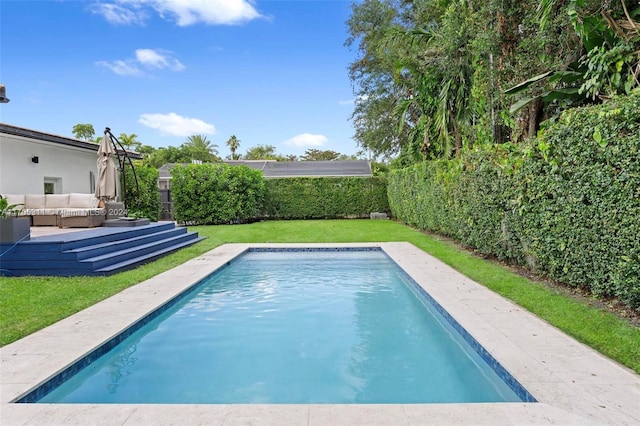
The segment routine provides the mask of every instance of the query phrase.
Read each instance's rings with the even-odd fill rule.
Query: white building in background
[[[222,162],[231,165],[240,165],[249,167],[253,169],[262,171],[265,178],[308,177],[373,177],[370,161],[366,160],[347,160],[325,161],[287,161],[265,160],[226,160]],[[159,168],[159,178],[158,183],[159,189],[164,190],[170,189],[171,176],[171,169],[178,165],[189,165],[185,164],[167,163]]]
[[[0,123],[0,194],[33,194],[56,193],[94,193],[97,170],[97,144],[45,133]]]
[[[97,173],[97,154],[98,144],[0,123],[0,194],[88,193],[94,193]],[[140,158],[139,154],[130,155],[134,158]]]

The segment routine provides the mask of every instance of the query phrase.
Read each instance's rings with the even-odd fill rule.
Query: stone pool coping
[[[409,243],[323,244],[226,244],[128,289],[18,341],[0,348],[0,425],[88,424],[97,425],[136,425],[185,424],[227,425],[239,424],[320,425],[388,424],[393,425],[442,424],[577,424],[640,424],[640,376],[561,332],[527,311],[480,285]],[[392,258],[505,367],[540,402],[532,403],[433,404],[322,404],[278,405],[226,404],[215,405],[115,404],[16,404],[11,402],[122,331],[131,323],[151,311],[241,253],[250,247],[380,247]]]

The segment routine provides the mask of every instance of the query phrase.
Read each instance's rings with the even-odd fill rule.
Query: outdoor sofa
[[[21,209],[19,216],[30,216],[32,226],[84,227],[94,227],[101,226],[106,217],[106,209],[98,207],[98,200],[93,194],[72,193],[68,194],[9,194],[3,195],[9,205],[18,204]]]

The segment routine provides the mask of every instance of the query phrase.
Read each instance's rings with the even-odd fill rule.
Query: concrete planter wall
[[[0,218],[0,243],[13,243],[22,240],[26,241],[30,239],[30,218],[26,217],[13,217],[11,218]]]

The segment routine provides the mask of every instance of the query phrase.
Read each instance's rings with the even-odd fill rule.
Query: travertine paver
[[[162,425],[245,425],[249,424],[298,425],[375,425],[468,424],[480,425],[541,424],[577,425],[640,425],[640,376],[583,345],[516,305],[481,286],[408,243],[357,244],[357,246],[380,246],[408,273],[538,399],[539,403],[343,405],[339,404],[301,405],[195,405],[23,404],[10,403],[15,399],[124,329],[133,321],[151,311],[241,253],[250,246],[241,244],[227,244],[135,286],[47,328],[0,349],[0,425]],[[342,247],[348,244],[252,244],[251,246],[305,247],[314,246]]]

